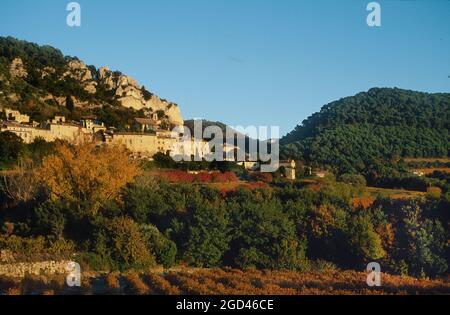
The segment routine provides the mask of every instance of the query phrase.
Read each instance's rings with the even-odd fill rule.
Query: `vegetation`
[[[448,293],[448,283],[426,279],[448,277],[450,262],[450,198],[448,165],[450,96],[446,94],[430,94],[394,89],[373,89],[367,92],[329,104],[283,139],[282,157],[300,160],[307,164],[298,174],[309,177],[309,165],[334,172],[322,180],[285,181],[278,173],[270,174],[250,173],[229,162],[196,162],[176,163],[167,155],[157,154],[152,162],[138,162],[122,147],[96,146],[90,143],[69,144],[64,142],[47,143],[38,139],[29,145],[10,132],[0,133],[0,250],[9,254],[15,262],[48,259],[74,259],[82,265],[82,270],[95,272],[97,279],[88,279],[81,291],[88,294],[94,290],[91,280],[103,280],[105,292],[117,294],[255,294],[386,293]],[[117,106],[114,96],[100,84],[95,95],[90,95],[74,80],[57,80],[69,58],[52,48],[39,46],[9,38],[0,38],[0,88],[8,95],[17,94],[18,100],[13,105],[36,120],[45,119],[56,113],[63,113],[74,119],[82,114],[70,100],[64,109],[50,100],[42,101],[42,90],[72,100],[72,96],[98,105],[90,110],[109,126],[126,129],[140,113]],[[14,294],[39,292],[43,294],[65,293],[59,278],[43,283],[41,278],[27,278],[22,281],[0,278],[0,293]],[[372,260],[381,263],[383,271],[406,278],[385,275],[383,291],[373,291],[367,288],[361,271]],[[16,56],[23,59],[29,73],[27,79],[11,78],[7,67]],[[211,268],[157,273],[148,270],[161,266],[167,269],[179,265],[194,268]],[[420,177],[411,173],[411,167],[443,168]],[[410,198],[391,198],[385,194],[394,190],[402,192],[407,189]],[[41,71],[48,65],[56,71],[41,81]],[[96,81],[98,74],[95,67],[89,67]],[[151,93],[143,89],[145,98],[152,98]],[[409,276],[422,279],[415,282]],[[416,158],[433,158],[425,161]]]
[[[399,171],[392,163],[403,157],[448,157],[449,150],[450,94],[430,94],[398,89],[375,88],[365,92],[333,102],[323,107],[321,111],[311,116],[280,141],[283,146],[282,155],[304,161],[310,164],[324,166],[335,170],[339,173],[362,173],[371,179],[388,176],[392,173],[392,169]]]
[[[0,278],[0,294],[4,293],[10,295],[27,294],[43,294],[47,295],[60,294],[83,294],[87,292],[95,294],[127,294],[178,295],[182,294],[195,295],[203,294],[214,295],[318,295],[331,294],[335,295],[410,294],[416,295],[447,294],[450,288],[449,283],[442,280],[417,279],[409,277],[392,276],[387,274],[382,275],[383,286],[379,288],[368,288],[365,282],[366,274],[352,271],[340,271],[327,266],[318,266],[322,269],[301,273],[289,271],[271,271],[223,269],[188,269],[163,273],[149,271],[139,274],[134,272],[123,274],[113,273],[91,277],[83,274],[83,278],[89,277],[81,288],[67,288],[64,284],[65,279],[61,276],[46,277],[42,276],[28,276],[23,280]],[[95,280],[96,286],[91,285]]]
[[[48,149],[36,150],[37,144],[25,146],[24,152],[33,148],[33,154],[42,158],[31,163],[22,163],[20,157],[14,172],[6,172],[1,189],[0,225],[3,231],[0,240],[0,248],[10,251],[17,257],[28,260],[39,257],[67,257],[75,253],[84,270],[110,271],[141,270],[157,265],[168,267],[179,264],[195,267],[224,267],[303,271],[312,270],[319,260],[343,269],[360,269],[371,261],[379,261],[386,272],[422,277],[439,277],[448,273],[449,259],[449,219],[450,199],[448,193],[431,191],[425,199],[395,200],[379,197],[362,207],[353,201],[366,195],[365,179],[358,175],[343,175],[337,181],[331,177],[316,185],[273,179],[263,185],[249,187],[235,182],[235,188],[225,191],[217,189],[209,180],[196,182],[168,181],[140,171],[140,166],[120,148],[96,147],[88,143],[72,145],[59,142]],[[228,173],[216,173],[225,179],[229,179]],[[447,177],[442,177],[441,182],[447,186]]]
[[[75,57],[65,56],[59,50],[49,46],[42,46],[24,41],[18,40],[12,37],[0,37],[0,88],[2,92],[0,96],[0,105],[6,105],[30,116],[32,120],[40,122],[51,119],[56,115],[63,115],[71,120],[77,121],[83,116],[94,115],[109,127],[114,127],[123,131],[133,124],[134,118],[143,114],[139,111],[122,107],[115,95],[115,91],[110,89],[99,80],[99,73],[97,68],[91,64],[88,68],[97,87],[96,93],[92,94],[85,90],[84,83],[73,78],[65,76],[68,62],[72,60],[79,60]],[[24,78],[12,77],[9,71],[11,63],[15,58],[20,58],[28,75]],[[92,106],[86,107],[75,107],[74,99],[83,102],[87,102]],[[153,95],[142,86],[143,97],[148,100]],[[57,102],[56,98],[64,100],[65,105],[61,105],[61,101]],[[53,95],[49,99],[48,95]]]
[[[20,137],[12,133],[6,132],[2,132],[0,135],[0,169],[4,168],[16,162],[20,156],[24,151],[24,145]]]

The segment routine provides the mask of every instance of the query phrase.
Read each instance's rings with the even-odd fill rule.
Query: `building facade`
[[[83,140],[91,141],[95,140],[107,145],[123,145],[135,156],[141,158],[152,158],[155,154],[160,153],[173,155],[196,156],[203,158],[210,153],[209,147],[209,143],[203,140],[193,140],[187,141],[177,136],[173,136],[171,131],[161,130],[157,128],[156,124],[150,123],[154,120],[139,119],[135,122],[139,123],[141,132],[115,132],[107,129],[103,124],[99,122],[93,117],[85,117],[78,123],[71,123],[67,122],[64,116],[57,116],[49,122],[39,124],[33,123],[29,123],[29,119],[24,118],[18,111],[4,110],[8,113],[6,121],[0,121],[0,132],[10,132],[15,134],[21,138],[27,144],[31,143],[37,139],[42,139],[48,142],[52,142],[58,140],[64,140],[72,143]],[[18,116],[20,120],[16,120]]]

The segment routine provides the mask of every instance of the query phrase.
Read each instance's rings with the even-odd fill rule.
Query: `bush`
[[[364,176],[355,174],[345,174],[340,176],[340,178],[342,182],[353,185],[359,192],[360,193],[362,193],[365,189],[367,184]]]
[[[210,173],[202,172],[198,174],[194,174],[179,170],[172,170],[170,171],[165,171],[159,172],[159,176],[172,183],[215,183],[236,182],[239,180],[234,172],[223,172],[225,173],[216,172]]]
[[[174,265],[176,260],[177,251],[177,247],[175,243],[162,235],[156,227],[151,225],[142,225],[141,230],[149,245],[153,254],[155,255],[156,261],[157,263],[163,265],[166,269]]]
[[[105,280],[107,286],[110,294],[117,294],[119,293],[121,288],[119,279],[119,275],[115,273],[108,273],[110,274],[106,275]]]
[[[311,266],[313,266],[313,269],[319,271],[323,272],[332,271],[336,271],[339,269],[334,263],[327,261],[319,259],[311,263]]]
[[[62,238],[60,238],[50,243],[50,245],[47,251],[50,255],[58,257],[63,257],[67,259],[68,258],[72,256],[72,255],[75,251],[75,244],[70,240],[66,240]]]
[[[60,201],[52,202],[53,201],[48,201],[44,203],[39,205],[35,209],[36,227],[38,231],[44,235],[51,235],[55,236],[60,239],[63,235],[66,223],[66,214],[68,211],[67,207]]]
[[[267,173],[257,172],[256,173],[252,173],[250,176],[251,180],[256,181],[260,181],[265,183],[269,183],[273,181],[273,176],[271,173]]]
[[[134,272],[129,272],[125,277],[126,286],[125,289],[128,294],[143,295],[149,294],[150,290],[148,286],[141,280],[139,275],[138,274]]]
[[[407,242],[403,245],[406,250],[399,253],[401,258],[406,260],[409,266],[408,270],[411,275],[420,276],[426,275],[433,276],[444,274],[448,269],[448,265],[445,258],[446,249],[448,246],[447,242],[448,238],[448,234],[439,221],[427,218],[423,218],[423,210],[419,204],[414,202],[401,207],[400,212],[404,218],[400,228],[401,238]]]
[[[366,215],[358,215],[351,219],[347,233],[350,249],[355,254],[354,260],[358,261],[362,264],[383,258],[386,254],[383,248],[381,238],[375,231],[373,225],[370,220],[370,217]]]
[[[21,138],[13,133],[9,132],[0,132],[0,169],[1,169],[14,163],[16,163],[22,153],[23,154],[25,151],[25,146]]]
[[[29,260],[39,259],[39,256],[45,254],[46,245],[46,241],[44,237],[30,238],[24,238],[14,235],[6,238],[0,238],[0,248],[9,250],[15,254]]]
[[[213,267],[220,266],[224,253],[228,248],[230,239],[229,230],[229,221],[227,212],[220,206],[208,206],[205,204],[198,204],[192,209],[187,223],[188,229],[186,249],[184,255],[188,262],[197,267]]]
[[[114,261],[111,257],[90,252],[84,252],[77,257],[77,261],[80,265],[82,270],[105,271],[118,270],[119,268],[118,263]]]
[[[443,190],[438,187],[431,187],[427,188],[427,195],[431,197],[431,198],[438,199],[441,197],[442,191]]]
[[[96,236],[96,241],[95,248],[97,253],[105,257],[109,257],[118,263],[120,269],[139,268],[146,268],[155,265],[155,258],[151,253],[145,238],[141,232],[138,225],[131,219],[124,217],[118,217],[110,220],[106,220],[102,225],[99,232]]]
[[[268,269],[300,269],[304,267],[306,259],[306,244],[303,240],[299,240],[296,235],[295,225],[281,209],[281,205],[277,202],[268,200],[264,201],[258,200],[256,196],[250,197],[237,203],[229,203],[232,219],[231,217],[232,237],[230,250],[226,255],[231,264],[244,268],[252,267]],[[242,191],[233,198],[240,199],[246,192]]]

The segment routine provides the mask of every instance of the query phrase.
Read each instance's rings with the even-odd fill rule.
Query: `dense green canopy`
[[[321,111],[311,116],[281,140],[283,156],[306,161],[315,164],[333,167],[343,172],[363,171],[368,167],[378,163],[388,162],[401,157],[444,157],[449,155],[450,94],[431,94],[399,89],[381,88],[374,88],[367,92],[333,102],[323,107]]]

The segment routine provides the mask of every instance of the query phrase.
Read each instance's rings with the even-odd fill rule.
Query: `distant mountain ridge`
[[[202,130],[197,130],[197,134],[202,135],[207,127],[216,126],[220,128],[223,134],[224,139],[224,143],[226,143],[226,135],[227,128],[233,132],[238,136],[245,139],[245,147],[240,146],[240,145],[236,140],[236,135],[234,143],[229,144],[234,145],[245,152],[249,153],[251,143],[254,146],[258,147],[259,141],[241,133],[236,130],[232,127],[225,124],[221,122],[215,121],[217,122],[206,120],[200,120],[201,122]],[[195,136],[195,124],[196,120],[186,120],[184,124],[189,130],[192,136]],[[263,143],[265,142],[260,142]]]
[[[366,92],[360,93],[354,96],[344,98],[326,105],[321,110],[304,121],[291,132],[281,139],[282,149],[282,156],[303,160],[311,164],[315,164],[338,169],[342,172],[365,171],[374,165],[403,157],[444,157],[449,155],[450,149],[449,131],[450,127],[450,93],[426,93],[394,88],[374,88]]]

